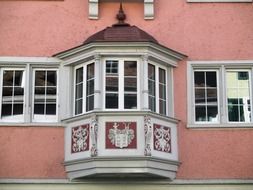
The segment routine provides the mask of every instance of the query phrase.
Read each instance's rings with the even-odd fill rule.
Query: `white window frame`
[[[165,71],[165,75],[166,89],[165,88],[166,94],[166,98],[165,96],[166,104],[166,114],[161,114],[166,116],[170,115],[169,110],[169,105],[170,99],[168,97],[171,93],[169,91],[170,87],[172,89],[171,83],[169,80],[169,76],[168,76],[170,72],[169,72],[168,68],[162,65],[156,63],[152,61],[148,61],[148,64],[155,66],[155,89],[156,93],[155,95],[156,109],[155,113],[156,113],[160,114],[159,105],[159,99],[160,95],[159,86],[159,68],[163,69]],[[173,106],[172,104],[171,106]]]
[[[193,107],[193,112],[191,113],[195,113],[193,115],[194,122],[197,124],[207,124],[212,123],[216,124],[220,123],[220,105],[219,107],[220,103],[220,92],[219,87],[220,89],[219,74],[219,69],[194,69],[193,74],[192,91],[193,95],[192,93],[193,100],[192,98],[193,103],[192,101]],[[194,80],[195,80],[194,76],[194,72],[216,72],[217,89],[217,105],[218,113],[218,117],[217,121],[210,122],[208,121],[195,121],[196,117],[196,112],[195,105],[196,107],[195,98],[195,91]]]
[[[46,122],[44,123],[51,122],[56,122],[58,121],[59,109],[58,111],[59,103],[59,72],[57,68],[33,68],[32,71],[32,105],[32,114],[31,112],[32,118],[32,122]],[[45,115],[39,115],[35,116],[34,112],[34,108],[35,90],[35,72],[37,71],[56,71],[57,78],[56,83],[57,81],[56,92],[56,115],[49,115],[43,114]]]
[[[229,68],[225,70],[225,85],[224,85],[226,89],[226,91],[224,92],[226,100],[226,112],[227,118],[226,116],[227,122],[228,123],[232,123],[236,124],[241,123],[241,124],[246,123],[251,123],[253,122],[252,113],[253,112],[252,107],[252,99],[253,101],[252,92],[252,70],[253,68],[243,69]],[[250,96],[249,94],[250,99],[251,113],[250,111],[251,115],[251,121],[249,122],[241,122],[229,121],[228,112],[227,94],[227,82],[226,77],[227,71],[234,71],[238,72],[243,71],[241,72],[245,71],[249,72],[249,84],[250,88],[249,90]]]
[[[253,111],[252,107],[253,103],[253,96],[252,92],[253,86],[253,60],[245,60],[239,61],[232,60],[230,61],[187,61],[187,101],[188,123],[187,127],[192,128],[227,128],[231,127],[236,128],[244,128],[253,127],[253,119],[252,117]],[[195,97],[194,96],[194,71],[199,71],[197,70],[210,71],[216,70],[218,73],[217,77],[218,99],[218,106],[219,122],[215,123],[207,122],[200,122],[202,123],[195,122],[195,113],[194,106]],[[251,122],[229,122],[228,117],[228,109],[227,96],[226,72],[231,70],[238,71],[250,71],[250,77],[249,75],[250,85],[250,95],[251,117]]]
[[[140,78],[140,66],[141,60],[138,58],[125,57],[121,58],[117,57],[107,57],[102,60],[103,66],[103,72],[102,70],[103,76],[103,80],[102,84],[103,88],[103,110],[112,111],[133,111],[140,110],[140,80],[144,80]],[[135,109],[124,109],[124,61],[136,61],[137,65],[137,108]],[[118,92],[118,107],[117,109],[111,108],[113,109],[107,108],[106,107],[106,83],[106,61],[108,60],[114,60],[118,61],[118,75],[119,79],[118,84],[119,89]]]
[[[14,67],[12,68],[8,67],[4,67],[0,69],[1,82],[0,95],[1,95],[0,102],[1,100],[0,107],[0,117],[1,117],[0,121],[3,122],[24,122],[25,118],[25,108],[27,103],[26,102],[27,87],[26,78],[26,68]],[[22,115],[14,116],[10,116],[2,118],[2,101],[3,93],[2,95],[3,83],[3,72],[6,71],[23,71],[24,88],[24,92],[23,109],[23,113]]]
[[[86,107],[87,89],[86,91],[87,87],[87,66],[91,64],[94,64],[94,88],[95,88],[95,84],[96,78],[95,73],[96,71],[95,62],[94,60],[87,62],[81,64],[74,67],[74,86],[73,104],[73,115],[76,116],[81,115],[85,113],[89,113],[95,110],[86,111]],[[82,112],[78,114],[75,114],[75,108],[76,86],[76,70],[82,68],[83,68],[83,97],[82,108]],[[94,105],[95,103],[95,93],[94,91]],[[93,90],[95,91],[95,89]]]

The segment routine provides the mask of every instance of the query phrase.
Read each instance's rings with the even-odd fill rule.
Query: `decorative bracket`
[[[115,2],[115,0],[88,0],[89,2],[89,19],[98,19],[99,11],[99,2],[104,2],[102,1],[109,2]],[[154,0],[144,0],[144,18],[145,20],[149,20],[154,19]],[[128,2],[138,2],[141,0],[132,0]],[[124,0],[124,2],[127,2],[129,0]]]
[[[144,0],[144,19],[149,20],[154,19],[154,0]]]
[[[146,115],[145,117],[144,115],[144,125],[145,141],[145,148],[144,152],[145,156],[151,156],[151,147],[152,131],[151,119],[150,117]]]
[[[91,156],[93,157],[97,156],[97,141],[98,125],[97,118],[95,117],[93,118],[92,118],[90,126],[90,130],[91,142],[92,146],[91,147]]]
[[[99,7],[98,5],[99,1],[100,0],[89,0],[89,19],[98,19]]]

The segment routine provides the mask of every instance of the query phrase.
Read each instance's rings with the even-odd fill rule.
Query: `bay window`
[[[252,113],[252,71],[253,67],[252,64],[241,65],[239,66],[229,62],[219,63],[215,62],[215,65],[211,65],[210,63],[190,62],[189,69],[191,75],[190,80],[192,84],[188,83],[188,96],[189,104],[188,111],[189,121],[189,126],[197,127],[212,126],[223,126],[227,127],[234,126],[232,127],[249,126],[253,122],[251,117]]]

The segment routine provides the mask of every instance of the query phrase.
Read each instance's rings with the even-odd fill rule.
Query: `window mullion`
[[[12,86],[12,91],[11,104],[11,116],[13,116],[13,110],[14,104],[13,106],[14,100],[14,89],[15,75],[15,69],[13,72],[12,78],[13,76],[12,83],[13,83]]]
[[[123,110],[124,108],[124,94],[125,96],[124,87],[124,77],[125,79],[124,70],[124,60],[119,60],[118,68],[119,68],[118,78],[119,82],[118,91],[118,98],[119,96],[118,100],[119,110]]]
[[[82,96],[83,100],[82,98],[83,103],[82,108],[82,113],[85,113],[86,111],[86,104],[87,90],[87,65],[83,66],[83,98]]]
[[[222,123],[226,123],[228,122],[227,115],[228,117],[227,110],[227,94],[226,87],[227,89],[226,82],[226,74],[224,65],[222,65],[220,71],[220,79],[217,81],[220,82],[221,87],[218,86],[221,91],[219,95],[221,97],[222,105],[220,107],[220,122]]]

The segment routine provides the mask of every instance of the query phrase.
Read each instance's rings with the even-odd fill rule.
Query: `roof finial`
[[[122,5],[122,0],[120,2],[120,4],[119,11],[116,17],[118,20],[117,26],[118,25],[125,25],[126,15],[123,10]]]

